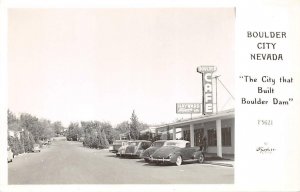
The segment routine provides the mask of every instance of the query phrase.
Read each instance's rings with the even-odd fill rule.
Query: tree
[[[131,120],[130,125],[130,137],[135,140],[139,138],[139,122],[134,110],[133,110],[130,120]]]
[[[100,126],[101,128],[104,132],[105,137],[109,143],[110,144],[112,144],[114,140],[114,129],[113,129],[111,124],[108,122],[100,122]]]
[[[97,121],[83,121],[82,120],[81,125],[84,131],[85,137],[84,142],[84,146],[86,146],[92,148],[101,148],[99,149],[107,148],[109,144],[105,133],[104,126],[103,126],[105,123]]]
[[[20,117],[20,124],[22,128],[23,129],[28,130],[33,135],[35,142],[38,142],[40,140],[42,136],[41,137],[42,130],[40,129],[44,128],[39,124],[38,119],[37,117],[31,115],[26,113],[22,113]]]
[[[26,153],[31,152],[31,151],[33,148],[34,143],[35,143],[33,135],[29,132],[27,131],[25,131],[23,135],[24,139],[24,149]]]
[[[64,129],[60,121],[57,121],[53,123],[52,126],[54,130],[54,133],[57,134],[61,134],[62,133]]]
[[[77,123],[71,122],[68,128],[67,134],[66,137],[67,135],[67,140],[77,140],[81,137],[83,136],[83,132],[82,127],[79,126],[79,123]]]

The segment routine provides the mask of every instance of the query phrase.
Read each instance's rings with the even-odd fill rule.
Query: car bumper
[[[109,150],[109,152],[114,153],[118,153],[118,150]]]
[[[125,156],[138,156],[138,154],[134,153],[124,153]]]
[[[171,159],[167,159],[161,158],[163,159],[150,158],[150,161],[154,163],[158,163],[171,162]]]

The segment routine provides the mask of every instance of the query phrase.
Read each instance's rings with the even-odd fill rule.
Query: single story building
[[[213,114],[209,115],[205,115],[196,118],[163,125],[156,127],[156,135],[159,135],[159,133],[164,132],[172,130],[171,139],[178,139],[178,129],[181,129],[180,134],[182,139],[190,141],[191,146],[200,146],[204,144],[206,149],[206,153],[216,153],[221,158],[223,154],[234,155],[234,144],[235,120],[234,109],[229,110],[223,111]]]

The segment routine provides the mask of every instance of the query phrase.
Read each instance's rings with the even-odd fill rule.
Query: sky
[[[229,91],[234,95],[234,34],[235,14],[233,8],[165,8],[157,9],[103,8],[101,9],[9,9],[8,17],[8,108],[17,114],[26,112],[41,118],[46,118],[52,121],[62,121],[66,126],[69,122],[91,120],[108,121],[114,125],[130,119],[131,114],[134,109],[140,121],[150,124],[157,124],[171,122],[178,118],[187,118],[191,115],[182,115],[176,114],[176,103],[202,102],[201,75],[195,71],[198,65],[213,65],[217,67],[216,75],[221,75],[220,79]],[[233,108],[234,101],[222,86],[218,83],[218,110]]]

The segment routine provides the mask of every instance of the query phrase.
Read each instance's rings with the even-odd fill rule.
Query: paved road
[[[159,166],[146,164],[143,160],[135,159],[121,159],[106,150],[100,150],[84,148],[80,142],[62,141],[55,141],[50,147],[43,150],[39,153],[31,153],[16,157],[13,162],[8,164],[8,176],[9,184],[169,184],[173,183],[182,184],[190,184],[233,183],[234,168],[226,167],[204,164],[184,164],[180,166]]]

